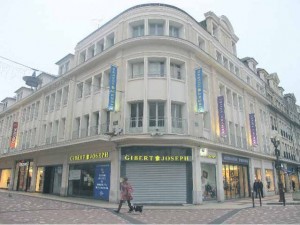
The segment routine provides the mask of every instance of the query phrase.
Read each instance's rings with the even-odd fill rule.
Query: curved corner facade
[[[278,178],[276,174],[274,148],[270,140],[275,129],[281,137],[282,169],[281,175],[287,192],[291,190],[292,179],[299,189],[299,138],[300,134],[299,117],[295,103],[289,101],[291,114],[286,114],[284,104],[290,96],[283,96],[276,74],[268,74],[265,70],[256,68],[257,62],[252,58],[239,59],[236,54],[238,38],[226,16],[217,17],[212,11],[205,14],[205,20],[198,22],[184,11],[172,6],[161,4],[146,4],[131,8],[120,14],[78,43],[73,54],[69,54],[56,63],[59,67],[59,74],[56,78],[45,74],[38,75],[44,85],[23,97],[19,94],[23,89],[18,90],[19,97],[0,113],[1,146],[0,165],[1,178],[0,187],[18,191],[27,191],[101,199],[113,202],[119,201],[119,187],[120,177],[127,176],[134,188],[134,203],[150,203],[199,204],[209,200],[223,201],[229,199],[250,197],[254,179],[262,179],[265,195],[275,195]]]

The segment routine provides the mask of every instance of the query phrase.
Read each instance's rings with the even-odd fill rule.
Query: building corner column
[[[222,164],[222,154],[223,153],[219,152],[217,154],[217,166],[216,170],[217,180],[217,198],[218,202],[224,202],[225,198],[224,193],[223,181]]]
[[[200,152],[198,148],[197,147],[193,149],[193,159],[192,163],[193,171],[193,204],[201,204],[203,203],[201,185],[201,171],[200,156]]]

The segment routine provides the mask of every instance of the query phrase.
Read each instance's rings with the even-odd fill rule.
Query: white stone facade
[[[245,197],[249,197],[256,171],[261,171],[260,178],[267,187],[266,169],[273,171],[272,182],[276,180],[273,163],[275,159],[273,147],[270,141],[272,133],[270,117],[272,110],[268,107],[271,103],[267,96],[266,81],[269,77],[258,72],[256,68],[257,62],[252,58],[237,59],[236,46],[238,39],[228,19],[224,16],[219,17],[211,12],[205,13],[205,21],[199,22],[178,8],[162,4],[147,4],[130,8],[117,16],[77,44],[74,55],[70,54],[57,62],[59,69],[59,76],[46,78],[36,91],[6,108],[0,114],[1,149],[0,162],[0,169],[4,170],[11,169],[10,189],[17,190],[19,184],[16,171],[16,164],[21,160],[31,159],[31,176],[30,191],[36,191],[38,167],[62,165],[60,195],[68,195],[70,166],[76,163],[70,159],[76,155],[109,151],[109,157],[87,160],[75,160],[79,163],[110,162],[110,186],[109,201],[114,202],[118,200],[119,177],[124,175],[121,152],[123,147],[138,146],[183,147],[191,149],[192,157],[191,164],[192,182],[189,202],[196,204],[203,203],[202,163],[214,165],[216,170],[217,200],[222,201],[226,198],[224,183],[224,168],[222,158],[224,154],[247,158],[249,163],[245,164],[247,184]],[[198,67],[203,69],[204,112],[198,114],[196,100],[195,71]],[[109,100],[110,70],[112,64],[117,67],[115,111],[107,110]],[[292,151],[295,156],[294,160],[285,159],[287,163],[299,166],[299,113],[295,113],[296,125],[290,133],[295,138],[289,142],[297,144]],[[219,126],[218,96],[224,96],[227,137],[221,137]],[[250,112],[255,114],[256,124],[257,145],[252,145],[249,117]],[[13,122],[18,122],[16,144],[10,147]],[[213,152],[214,158],[201,157],[200,149],[207,149]],[[274,188],[265,194],[274,194],[277,184],[273,184]]]

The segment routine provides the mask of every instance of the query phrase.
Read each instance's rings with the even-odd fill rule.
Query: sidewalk
[[[253,207],[252,198],[245,198],[239,199],[227,200],[223,202],[209,201],[204,203],[200,205],[187,204],[181,205],[145,205],[144,208],[151,209],[240,209]],[[109,209],[113,209],[117,207],[117,203],[110,203],[105,201],[92,199],[71,197],[64,197],[55,195],[36,193],[25,192],[9,191],[0,189],[0,192],[9,194],[14,195],[25,195],[40,198],[58,201],[72,203],[76,204],[96,207]],[[262,206],[275,205],[282,206],[282,203],[279,203],[279,198],[278,194],[273,196],[268,196],[262,199]],[[292,193],[285,193],[286,205],[300,205],[300,201],[293,201],[292,197]],[[255,199],[255,207],[260,207],[259,199]]]

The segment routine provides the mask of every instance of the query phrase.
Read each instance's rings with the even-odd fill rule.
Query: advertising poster
[[[115,107],[116,91],[117,73],[117,67],[113,65],[112,64],[110,69],[109,84],[109,97],[108,110],[110,111],[114,111]]]
[[[13,122],[12,135],[11,134],[10,148],[12,149],[16,147],[17,129],[18,131],[18,122]]]
[[[94,185],[94,198],[109,201],[110,182],[110,164],[105,164],[101,165],[97,165],[95,170]]]
[[[218,100],[218,106],[219,120],[220,136],[222,137],[226,136],[227,132],[226,131],[226,126],[225,115],[224,100],[224,96],[219,96],[217,100]]]
[[[204,101],[203,84],[203,77],[202,68],[198,69],[196,69],[195,72],[196,90],[197,109],[197,112],[204,112]]]
[[[250,126],[251,137],[252,143],[253,146],[257,146],[258,143],[257,142],[256,128],[255,115],[256,114],[253,113],[249,114]]]

